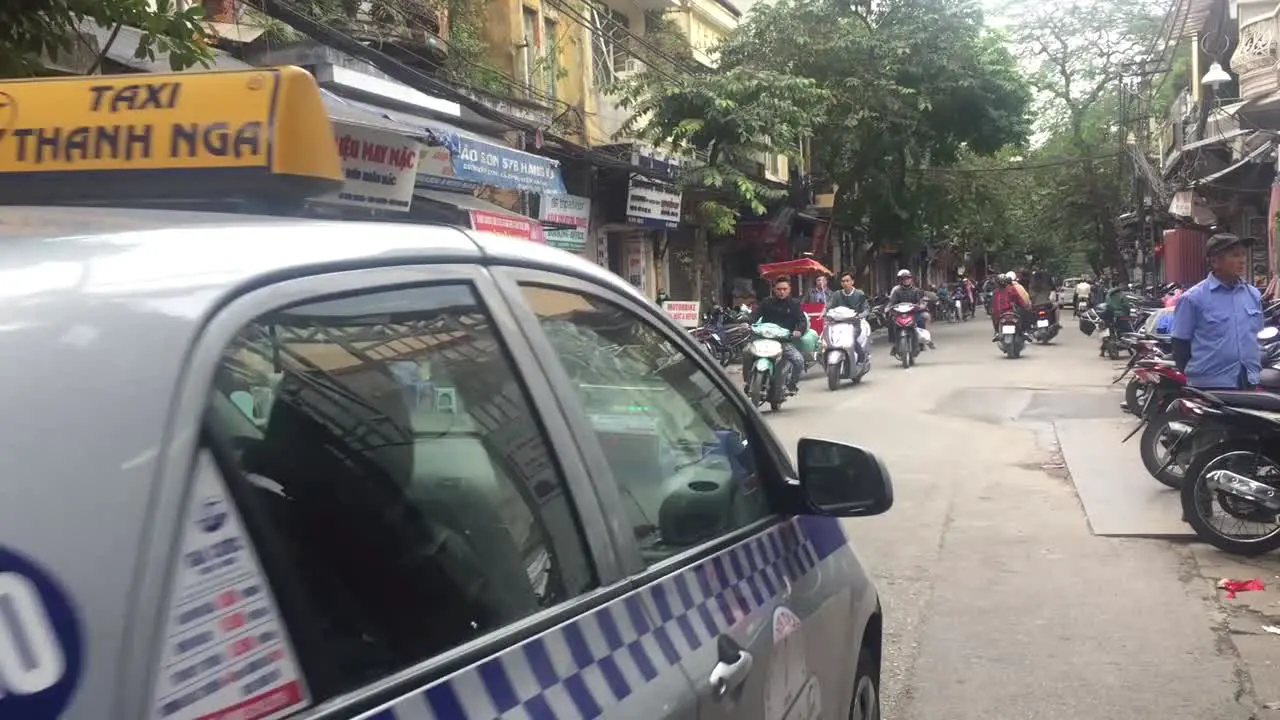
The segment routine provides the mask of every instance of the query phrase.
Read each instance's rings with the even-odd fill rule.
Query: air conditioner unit
[[[619,63],[615,64],[615,75],[620,78],[638,74],[644,70],[644,64],[638,59],[629,57]]]

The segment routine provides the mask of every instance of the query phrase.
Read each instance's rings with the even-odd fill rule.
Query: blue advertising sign
[[[486,185],[502,188],[530,191],[539,191],[562,194],[566,192],[559,165],[557,161],[452,132],[432,131],[432,136],[451,153],[454,180]]]

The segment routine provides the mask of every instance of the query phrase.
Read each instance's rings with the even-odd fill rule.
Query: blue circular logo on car
[[[22,718],[26,720],[54,720],[62,715],[69,705],[82,672],[83,650],[82,631],[68,595],[56,580],[30,560],[4,547],[0,547],[0,718]]]
[[[218,530],[225,524],[227,517],[227,510],[225,502],[220,497],[209,497],[202,502],[199,508],[196,522],[199,528],[208,533]]]

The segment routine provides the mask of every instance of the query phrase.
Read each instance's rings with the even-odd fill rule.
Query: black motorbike
[[[1191,396],[1175,403],[1184,413],[1204,419],[1210,419],[1223,439],[1200,450],[1188,465],[1181,491],[1184,518],[1200,538],[1226,552],[1248,556],[1261,554],[1280,548],[1280,395],[1257,392],[1202,392],[1191,389]],[[1220,517],[1229,525],[1225,528],[1214,521]]]

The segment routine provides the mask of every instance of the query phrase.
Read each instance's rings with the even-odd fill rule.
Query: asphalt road
[[[1085,338],[1068,318],[1055,345],[1029,348],[1023,359],[1005,360],[990,339],[990,322],[980,311],[977,321],[933,328],[938,349],[922,355],[919,365],[907,371],[891,364],[882,336],[874,349],[875,366],[862,385],[830,392],[815,368],[799,394],[769,421],[788,446],[804,435],[855,443],[878,453],[892,473],[897,503],[887,515],[846,521],[851,541],[877,581],[886,615],[884,714],[889,720],[1104,720],[1241,720],[1253,716],[1255,701],[1211,588],[1196,571],[1189,547],[1156,540],[1102,538],[1092,535],[1056,448],[1053,419],[1115,412],[1118,396],[1107,387],[1113,365],[1097,358],[1096,341]],[[1134,449],[1106,446],[1097,451],[1115,453]]]

